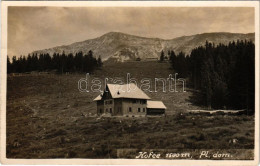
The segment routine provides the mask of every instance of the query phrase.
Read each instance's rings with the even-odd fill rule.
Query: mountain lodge
[[[138,88],[135,84],[131,83],[132,84],[126,84],[122,85],[116,84],[107,84],[102,94],[98,96],[93,100],[97,102],[97,114],[100,115],[105,113],[109,113],[113,116],[140,116],[164,114],[166,109],[166,108],[162,101],[153,101],[149,100],[152,99],[146,95],[142,90]]]

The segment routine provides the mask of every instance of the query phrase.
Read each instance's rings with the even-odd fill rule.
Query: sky
[[[72,43],[95,38],[109,32],[119,32],[146,37],[153,37],[165,39],[172,39],[178,37],[204,33],[209,32],[221,32],[244,33],[250,33],[255,32],[254,25],[254,8],[242,7],[184,7],[109,7],[23,7],[8,7],[8,55],[13,56],[26,55],[34,51]]]

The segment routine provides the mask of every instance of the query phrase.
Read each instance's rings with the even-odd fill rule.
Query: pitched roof
[[[162,109],[166,109],[166,107],[162,101],[153,101],[147,100],[147,108]]]
[[[142,90],[138,88],[135,84],[131,83],[132,84],[122,84],[124,85],[116,84],[107,84],[108,90],[110,91],[112,98],[127,98],[144,99],[150,99],[150,97],[145,94]],[[100,100],[102,99],[101,94],[94,99],[94,101]]]
[[[101,95],[99,95],[92,101],[97,101],[102,99]]]

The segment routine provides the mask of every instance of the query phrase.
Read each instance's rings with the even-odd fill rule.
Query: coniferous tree
[[[160,60],[161,62],[164,61],[164,57],[165,59],[164,55],[164,51],[163,50],[161,51]]]
[[[9,56],[7,56],[7,73],[11,73],[12,71],[12,67]]]
[[[202,83],[201,81],[202,87],[202,89],[201,90],[203,95],[205,99],[205,103],[204,104],[208,107],[206,108],[211,109],[212,103],[212,87],[211,80],[210,67],[208,61],[206,61],[203,63],[202,70],[202,74],[201,72],[202,78]]]
[[[30,54],[28,54],[27,59],[26,73],[27,72],[32,71],[32,67],[33,63],[32,65],[33,61],[32,63],[32,58]]]
[[[172,64],[173,64],[176,58],[175,52],[172,50],[171,49],[169,58]]]
[[[102,67],[103,63],[102,62],[101,56],[99,56],[98,59],[98,67]]]

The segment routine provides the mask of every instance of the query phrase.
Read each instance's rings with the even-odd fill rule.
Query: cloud
[[[106,7],[108,8],[100,7],[8,7],[8,55],[14,55],[27,54],[35,50],[48,48],[60,45],[71,44],[71,43],[97,37],[111,31],[118,31],[126,33],[148,37],[157,37],[166,39],[170,39],[185,35],[190,35],[207,32],[223,32],[246,33],[254,32],[254,8],[238,7],[209,7],[205,8],[193,7],[138,7]]]

